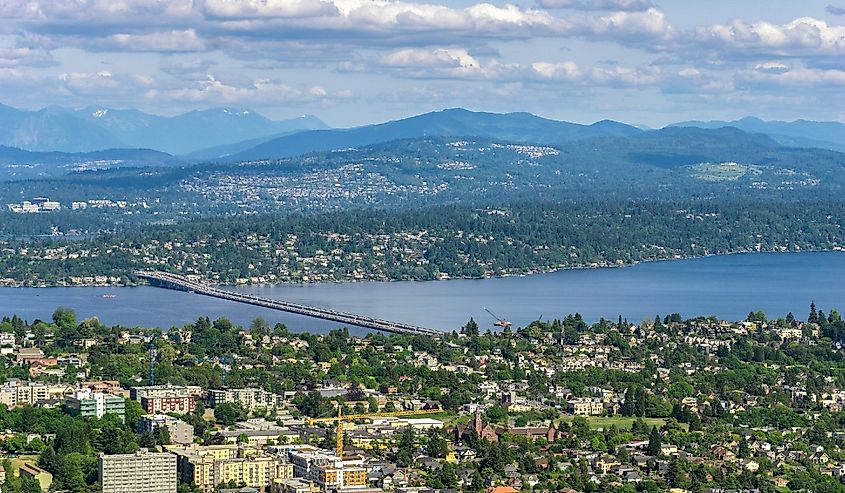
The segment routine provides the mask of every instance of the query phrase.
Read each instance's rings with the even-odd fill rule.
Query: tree
[[[474,318],[470,318],[466,325],[462,327],[461,333],[471,336],[479,336],[479,328],[478,324],[474,320]]]
[[[430,457],[437,458],[445,458],[448,453],[448,444],[441,431],[435,428],[431,428],[427,430],[425,435],[427,439],[426,448],[426,452]]]
[[[59,307],[53,312],[52,318],[55,324],[61,329],[75,329],[77,326],[76,314],[74,310],[66,307]]]
[[[397,443],[397,449],[395,457],[396,463],[401,467],[407,467],[411,465],[416,448],[415,443],[415,434],[413,428],[410,426],[406,426],[400,433]]]
[[[243,418],[245,413],[240,406],[232,403],[223,403],[216,406],[214,410],[214,416],[216,421],[226,426],[234,425],[235,423]]]
[[[738,445],[738,452],[737,456],[740,458],[748,458],[750,454],[750,450],[749,445],[745,437],[742,437]]]
[[[126,399],[124,405],[125,405],[124,420],[127,425],[134,427],[138,425],[140,417],[146,413],[145,411],[139,402],[131,399]]]
[[[656,426],[653,426],[649,438],[648,444],[646,449],[648,455],[656,457],[660,455],[662,446],[660,433]]]

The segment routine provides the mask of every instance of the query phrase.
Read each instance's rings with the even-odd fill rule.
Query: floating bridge
[[[399,322],[394,322],[371,317],[284,301],[266,298],[220,289],[201,282],[191,280],[181,276],[159,271],[136,271],[135,275],[147,280],[153,285],[165,288],[195,293],[213,297],[291,313],[392,333],[438,337],[443,335],[442,331]]]

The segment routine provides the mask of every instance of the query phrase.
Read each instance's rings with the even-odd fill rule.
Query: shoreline
[[[322,284],[350,284],[378,282],[382,283],[405,282],[438,282],[456,280],[472,280],[499,279],[515,277],[522,277],[566,271],[628,268],[643,264],[689,260],[738,255],[781,254],[824,253],[845,253],[845,247],[836,246],[829,249],[810,249],[795,251],[739,251],[701,255],[690,255],[642,260],[622,264],[611,262],[598,264],[530,269],[524,272],[505,273],[497,275],[485,275],[477,277],[451,277],[436,279],[386,279],[380,278],[336,280],[321,280],[310,282],[300,282],[230,283],[208,284],[217,287],[282,286],[310,286]],[[146,281],[132,284],[110,283],[85,283],[81,284],[61,283],[28,284],[20,283],[4,285],[0,285],[0,288],[25,288],[36,289],[59,288],[117,288],[151,286]]]

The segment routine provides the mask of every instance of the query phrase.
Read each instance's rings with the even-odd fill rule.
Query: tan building
[[[285,406],[284,396],[273,393],[260,388],[245,388],[241,389],[209,389],[208,395],[210,406],[213,408],[223,403],[239,404],[244,409],[250,412],[260,409],[268,409],[281,408]]]
[[[250,487],[269,492],[274,481],[293,478],[294,474],[293,465],[280,457],[266,455],[257,449],[232,445],[220,445],[218,446],[199,446],[171,448],[171,452],[178,455],[178,463],[179,473],[183,481],[190,483],[206,491],[212,491],[219,483],[232,481]]]
[[[577,399],[573,399],[568,402],[568,408],[570,413],[577,416],[597,416],[604,413],[604,405],[600,398],[578,398]]]
[[[42,491],[48,491],[52,484],[52,475],[46,471],[33,464],[27,463],[22,463],[19,469],[19,476],[37,480],[41,487]]]
[[[0,387],[0,404],[4,404],[10,408],[29,405],[33,406],[40,401],[46,401],[52,399],[62,399],[65,394],[73,390],[73,387],[68,385],[57,385],[38,382],[24,382],[17,380],[12,380]]]
[[[133,454],[105,455],[101,454],[99,458],[99,476],[103,493],[175,493],[177,489],[177,459],[175,455],[170,453],[155,453],[143,449]]]
[[[342,460],[335,454],[328,451],[311,446],[293,446],[288,449],[288,456],[294,467],[294,473],[296,477],[315,482],[322,491],[362,488],[367,485],[367,471],[361,459],[353,460]]]
[[[303,479],[304,478],[295,478],[291,479],[280,479],[274,480],[271,490],[271,493],[320,493],[320,487],[315,482]]]

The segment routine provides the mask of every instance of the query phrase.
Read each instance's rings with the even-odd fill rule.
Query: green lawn
[[[606,417],[600,417],[592,416],[586,418],[592,429],[603,429],[613,425],[620,429],[630,429],[632,425],[637,418],[631,417],[614,416]],[[665,420],[661,418],[642,418],[645,423],[650,426],[656,426],[661,427],[665,424]],[[575,418],[571,416],[567,416],[560,419],[563,421],[570,422]]]

